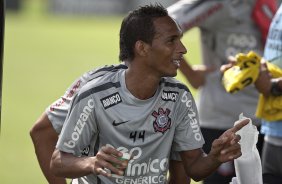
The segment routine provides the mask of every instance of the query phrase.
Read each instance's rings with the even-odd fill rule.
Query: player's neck
[[[127,89],[131,92],[132,95],[139,99],[143,100],[151,98],[155,93],[157,90],[159,86],[160,79],[155,76],[150,75],[146,74],[140,70],[135,71],[130,68],[126,70],[125,77],[125,81]]]

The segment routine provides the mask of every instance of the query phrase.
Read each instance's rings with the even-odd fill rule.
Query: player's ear
[[[145,43],[144,41],[138,40],[135,44],[135,48],[136,54],[142,56],[142,57],[147,56],[149,49],[149,44]]]

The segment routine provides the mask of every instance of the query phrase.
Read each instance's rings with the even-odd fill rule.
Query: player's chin
[[[175,70],[169,70],[171,71],[167,72],[167,75],[165,76],[170,77],[175,77],[177,74],[177,69],[173,69]]]

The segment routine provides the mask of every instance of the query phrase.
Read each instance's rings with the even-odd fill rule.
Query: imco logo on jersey
[[[198,122],[196,113],[193,107],[194,102],[193,102],[191,94],[189,94],[190,98],[188,97],[188,93],[189,92],[185,91],[182,96],[181,101],[181,102],[185,103],[186,107],[188,107],[189,111],[188,112],[187,118],[189,118],[189,122],[194,134],[194,138],[198,141],[201,141],[202,137],[202,136],[200,132],[200,128]]]
[[[64,142],[64,145],[70,148],[76,147],[75,146],[76,142],[79,138],[85,125],[88,118],[94,107],[94,101],[93,99],[89,99],[86,106],[84,107],[82,112],[79,116],[79,117],[78,121],[77,121],[73,131],[71,135],[71,140],[67,142]]]
[[[168,163],[169,159],[167,158],[149,158],[145,161],[141,163],[138,159],[142,156],[143,152],[141,148],[139,147],[133,147],[133,148],[129,150],[128,148],[122,147],[118,147],[117,150],[122,152],[125,153],[129,153],[129,154],[134,157],[129,161],[127,168],[125,172],[124,177],[119,178],[115,178],[115,183],[122,184],[127,184],[131,183],[138,184],[151,184],[166,183],[166,175],[168,168]],[[109,146],[114,147],[111,145],[107,144],[107,146]]]
[[[175,102],[177,98],[179,93],[178,92],[170,91],[163,91],[162,96],[161,95],[162,100],[166,101],[170,101]]]
[[[113,94],[101,99],[101,102],[104,108],[106,109],[118,104],[122,102],[122,100],[119,94],[120,93],[115,93]]]

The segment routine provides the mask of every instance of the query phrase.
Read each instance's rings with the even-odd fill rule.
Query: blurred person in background
[[[261,133],[265,135],[262,156],[263,184],[282,184],[282,119],[272,120],[265,119],[262,117]],[[269,31],[265,48],[264,53],[264,59],[282,69],[282,7],[281,5],[273,20]],[[261,70],[258,78],[255,83],[256,87],[266,100],[269,98],[273,98],[274,101],[282,102],[282,76],[275,78],[269,72],[266,65],[261,65]],[[277,112],[276,115],[279,114],[281,118],[282,104],[278,104],[278,107],[273,106],[273,111]]]
[[[182,0],[167,8],[169,13],[178,23],[184,32],[188,31],[195,27],[199,28],[201,39],[201,47],[202,51],[203,65],[191,66],[183,60],[180,66],[181,71],[189,82],[194,88],[199,89],[199,99],[198,104],[201,129],[206,142],[203,148],[205,152],[209,152],[213,141],[227,129],[233,126],[233,122],[237,120],[240,113],[244,112],[244,115],[251,118],[255,125],[260,126],[260,120],[255,117],[255,110],[257,105],[258,93],[253,85],[246,88],[243,93],[230,94],[225,91],[221,81],[222,76],[220,72],[221,65],[228,63],[228,57],[239,52],[246,52],[253,50],[262,55],[266,37],[270,23],[281,1],[275,0]],[[204,180],[204,184],[225,184],[230,182],[235,173],[233,162],[221,164],[215,173]],[[258,145],[259,152],[262,148],[263,138],[260,134]]]
[[[261,133],[265,135],[262,156],[263,182],[265,184],[278,184],[282,183],[282,120],[282,104],[282,48],[282,7],[281,5],[272,21],[269,31],[264,52],[264,58],[257,57],[260,63],[260,68],[252,67],[254,68],[248,67],[241,70],[258,70],[258,76],[254,83],[256,88],[260,93],[259,101],[257,109],[256,116],[262,119],[261,129]],[[221,70],[223,73],[230,68],[236,63],[236,59],[232,62],[222,66]],[[248,62],[247,58],[246,62]]]

